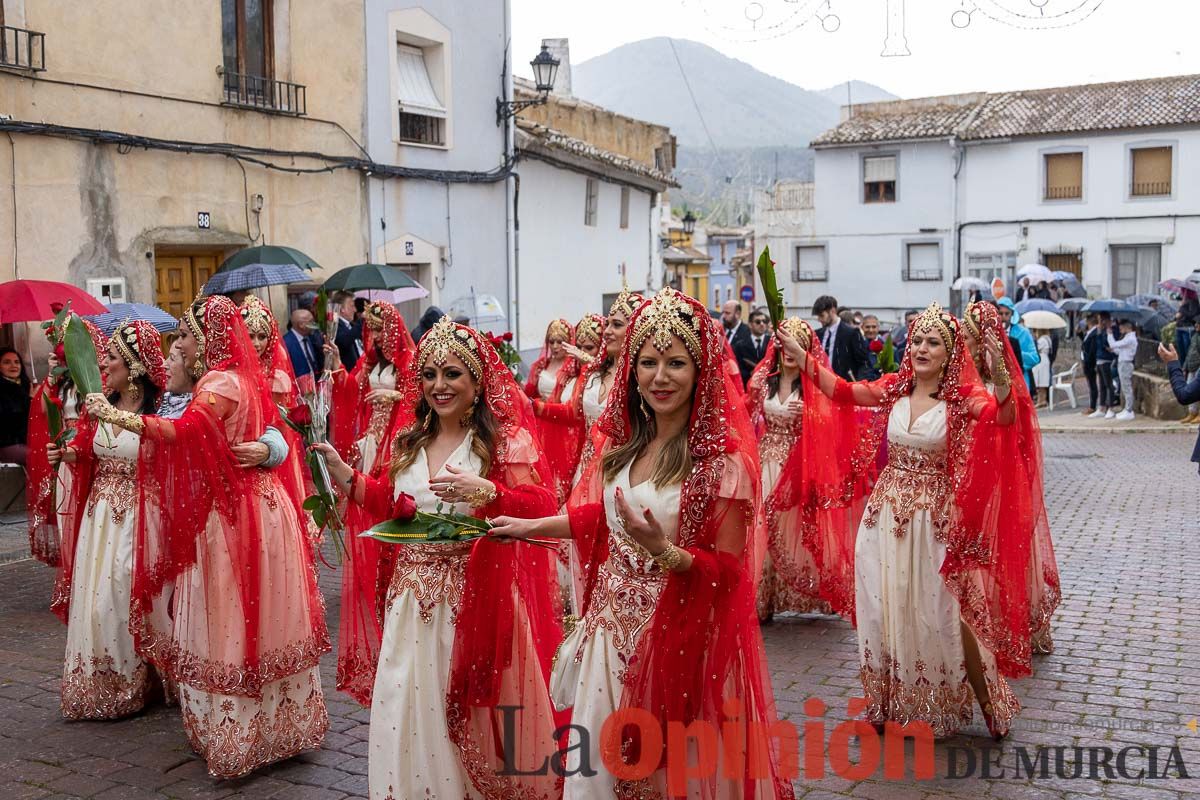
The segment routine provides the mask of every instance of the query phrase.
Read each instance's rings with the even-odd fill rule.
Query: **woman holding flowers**
[[[319,745],[329,724],[316,663],[330,646],[301,516],[301,498],[280,470],[240,467],[233,445],[258,439],[268,425],[280,426],[268,384],[237,307],[228,298],[217,296],[197,300],[184,313],[178,343],[188,369],[197,379],[192,403],[177,421],[144,416],[116,408],[97,394],[86,398],[90,414],[141,435],[139,505],[130,627],[140,651],[178,684],[185,734],[214,777],[234,778]],[[155,613],[173,580],[172,617],[165,621]]]
[[[600,449],[568,501],[567,514],[533,521],[498,516],[491,534],[519,539],[533,536],[574,538],[582,555],[584,583],[583,618],[558,655],[555,671],[555,698],[562,680],[573,709],[572,722],[593,731],[589,764],[598,774],[581,773],[578,750],[568,755],[566,798],[689,796],[791,798],[791,785],[779,772],[779,753],[772,749],[761,773],[736,742],[723,739],[733,728],[746,737],[750,723],[774,723],[774,707],[755,610],[755,588],[762,563],[763,535],[759,521],[760,475],[755,438],[743,406],[734,400],[733,376],[727,371],[723,333],[702,304],[666,287],[632,314],[611,395],[598,423]],[[619,780],[602,766],[597,733],[614,711],[638,708],[650,713],[665,732],[668,723],[704,724],[719,738],[716,773],[684,782],[669,780],[662,767],[643,780]],[[620,753],[636,752],[639,742],[625,731]]]
[[[61,692],[62,717],[72,720],[117,719],[141,711],[152,687],[153,672],[136,650],[129,626],[135,531],[140,513],[137,504],[137,461],[140,439],[136,433],[86,417],[79,422],[77,434],[65,449],[48,446],[49,463],[68,462],[74,475],[69,492],[63,499],[68,525],[63,529],[61,557],[50,609],[67,624],[67,644]],[[139,321],[119,326],[105,349],[105,381],[116,408],[130,413],[152,415],[167,380],[159,335],[150,323]]]
[[[580,362],[564,349],[575,344],[574,330],[566,319],[554,319],[548,325],[541,354],[533,363],[525,387],[525,392],[529,398],[547,403],[561,404],[570,397],[568,386],[574,383],[580,372]],[[582,427],[577,421],[569,419],[557,419],[539,414],[537,421],[539,436],[553,480],[558,502],[564,501],[569,490],[583,435]]]
[[[342,613],[361,620],[339,644],[339,670],[357,699],[371,703],[369,782],[371,798],[556,798],[555,774],[514,775],[505,762],[526,773],[542,765],[554,749],[554,720],[546,688],[549,661],[560,632],[553,611],[553,558],[549,550],[479,538],[473,542],[419,543],[392,546],[378,565],[379,573],[344,585]],[[413,366],[399,385],[416,420],[398,435],[386,473],[373,478],[349,467],[328,444],[314,447],[328,458],[332,477],[378,520],[440,510],[480,515],[544,516],[556,509],[552,486],[536,437],[531,407],[493,346],[479,333],[444,316],[421,340]],[[522,706],[518,711],[502,711],[499,706]],[[508,723],[512,736],[498,736]]]

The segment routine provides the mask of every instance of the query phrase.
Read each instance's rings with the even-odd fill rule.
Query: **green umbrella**
[[[289,265],[310,271],[322,268],[316,261],[301,251],[288,247],[263,245],[243,249],[233,254],[222,263],[218,269],[218,273],[249,266],[274,266]]]
[[[374,290],[417,289],[423,288],[403,270],[393,266],[365,263],[340,269],[321,285],[327,291],[341,290],[346,291]]]

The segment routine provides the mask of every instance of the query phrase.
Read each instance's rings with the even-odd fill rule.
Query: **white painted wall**
[[[506,3],[463,3],[452,0],[368,0],[366,6],[367,148],[376,161],[428,169],[489,171],[503,164],[504,128],[495,124],[495,100],[501,93],[500,77],[505,63]],[[433,294],[419,305],[447,305],[472,291],[494,295],[504,304],[508,297],[506,249],[508,183],[447,185],[428,181],[371,179],[369,188],[370,240],[373,259],[427,263],[419,279]],[[448,109],[448,147],[438,148],[398,144],[394,138],[394,119],[398,112],[392,79],[397,20],[413,20],[413,8],[427,11],[424,20],[417,17],[416,35],[433,36],[439,29],[449,32],[448,85],[442,100]],[[403,240],[414,237],[420,240],[413,257],[404,256]],[[405,319],[411,328],[417,319]]]
[[[587,176],[530,158],[519,161],[520,186],[518,258],[519,338],[522,350],[540,347],[549,321],[563,316],[574,324],[587,312],[607,313],[602,301],[603,295],[619,292],[622,286],[621,263],[625,264],[630,289],[645,290],[652,257],[651,225],[658,220],[651,217],[651,193],[631,188],[628,229],[620,229],[620,185],[599,180],[599,201],[596,227],[584,225]]]

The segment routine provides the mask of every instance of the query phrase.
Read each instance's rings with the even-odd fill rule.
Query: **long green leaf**
[[[71,376],[80,394],[85,397],[89,394],[103,392],[103,384],[98,365],[98,356],[90,334],[78,315],[71,314],[66,325],[64,347]]]
[[[757,270],[763,289],[764,298],[772,323],[777,326],[786,318],[786,312],[782,290],[779,288],[774,264],[770,256],[769,247],[764,246],[757,263]]]

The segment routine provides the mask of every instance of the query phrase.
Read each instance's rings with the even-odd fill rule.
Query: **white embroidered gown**
[[[95,469],[90,494],[84,507],[74,557],[60,709],[65,719],[117,719],[142,710],[153,675],[146,662],[137,655],[129,628],[133,546],[137,514],[137,460],[140,438],[137,434],[101,422],[93,438]]]
[[[945,403],[939,402],[910,424],[910,398],[902,397],[894,404],[888,422],[888,461],[869,499],[855,545],[856,609],[860,656],[860,674],[870,721],[927,722],[939,738],[951,735],[972,721],[975,697],[967,678],[959,604],[939,574],[948,549],[935,516],[951,499],[945,466],[947,426]],[[994,657],[983,647],[979,647],[996,720],[1006,724],[1020,708],[1007,683],[997,670]]]
[[[379,444],[387,433],[393,405],[389,403],[372,404],[372,412],[366,433],[355,443],[359,454],[359,460],[355,466],[363,472],[369,474],[374,466],[379,450]],[[369,390],[381,390],[396,391],[396,375],[394,366],[390,364],[377,364],[368,375]]]

